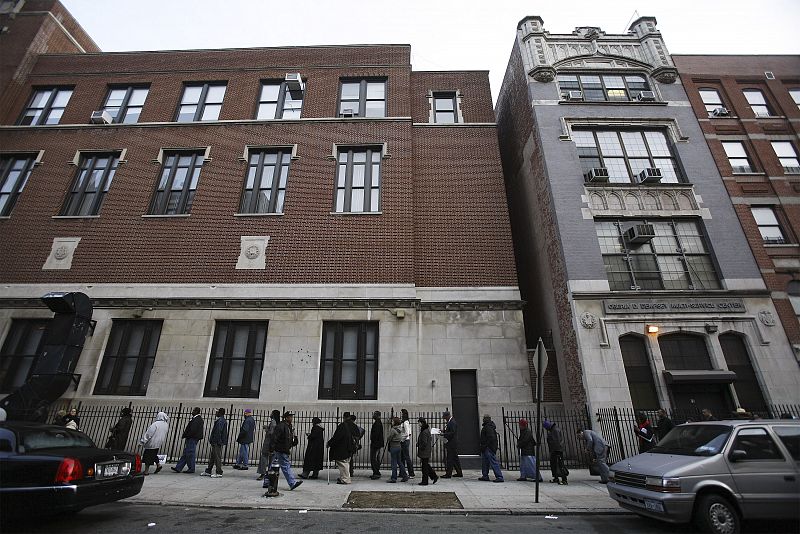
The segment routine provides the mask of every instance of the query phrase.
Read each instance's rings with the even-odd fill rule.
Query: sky
[[[494,99],[499,91],[519,21],[530,14],[543,17],[545,30],[554,33],[570,33],[578,26],[598,26],[607,33],[624,33],[635,16],[655,16],[668,50],[674,54],[800,54],[800,0],[673,0],[665,2],[618,0],[565,0],[546,2],[512,0],[404,1],[364,0],[61,0],[103,51],[164,50],[346,44],[410,44],[413,70],[489,70]]]

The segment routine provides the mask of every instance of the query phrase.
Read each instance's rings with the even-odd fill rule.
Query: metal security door
[[[452,412],[458,426],[458,454],[473,455],[479,454],[479,436],[480,432],[476,375],[476,370],[450,370],[451,384]]]

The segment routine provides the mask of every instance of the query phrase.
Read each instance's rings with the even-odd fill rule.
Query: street
[[[80,513],[43,519],[37,517],[36,524],[21,523],[3,526],[3,533],[19,532],[79,534],[106,533],[125,534],[131,533],[170,534],[234,531],[238,533],[303,531],[333,533],[401,531],[419,533],[479,532],[496,533],[522,532],[534,528],[536,532],[617,533],[642,533],[665,534],[675,532],[688,534],[696,531],[693,527],[664,524],[625,514],[595,515],[573,515],[550,518],[540,515],[478,515],[466,513],[441,515],[429,514],[393,514],[353,512],[306,512],[257,509],[202,508],[196,507],[145,505],[122,502],[89,508]],[[769,533],[798,533],[798,524],[754,522],[746,525],[742,532]]]

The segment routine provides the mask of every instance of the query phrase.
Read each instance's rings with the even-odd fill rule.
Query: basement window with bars
[[[146,394],[158,346],[162,325],[161,320],[120,320],[114,319],[111,331],[94,391],[94,395],[119,395],[142,396]]]

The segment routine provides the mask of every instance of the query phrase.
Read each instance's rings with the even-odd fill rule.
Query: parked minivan
[[[608,487],[609,495],[622,507],[641,515],[673,523],[694,521],[704,530],[721,534],[735,534],[740,531],[742,519],[760,518],[771,519],[800,519],[800,420],[735,420],[683,424],[674,428],[649,452],[625,459],[611,466]]]

